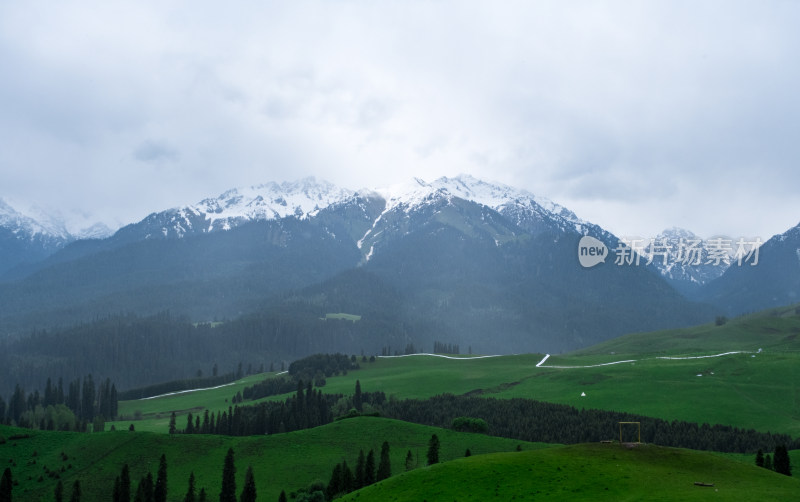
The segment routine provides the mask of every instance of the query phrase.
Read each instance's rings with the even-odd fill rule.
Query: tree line
[[[115,418],[118,413],[118,393],[115,384],[108,378],[96,384],[91,374],[81,378],[77,378],[67,384],[66,389],[62,378],[55,383],[48,377],[43,394],[37,390],[28,394],[18,383],[7,404],[0,396],[0,421],[26,428],[46,430],[71,430],[86,431],[88,423],[94,423],[94,430],[101,429],[105,420]]]
[[[614,438],[620,421],[641,421],[641,441],[667,446],[735,453],[755,453],[759,448],[768,451],[781,444],[788,445],[792,448],[800,448],[800,440],[794,440],[786,434],[774,434],[724,425],[700,424],[678,420],[668,421],[662,419],[620,412],[590,409],[579,409],[566,405],[542,402],[524,398],[502,399],[444,394],[427,399],[388,400],[378,407],[383,416],[416,423],[441,427],[452,426],[456,418],[468,416],[484,420],[488,427],[488,433],[492,435],[529,441],[569,444],[597,441]]]

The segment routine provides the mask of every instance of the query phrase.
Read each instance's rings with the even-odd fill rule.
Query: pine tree
[[[363,407],[362,402],[362,392],[359,379],[358,381],[357,379],[355,387],[355,392],[353,400],[353,406],[357,411],[361,412]]]
[[[348,493],[354,490],[355,480],[352,472],[345,459],[342,463],[341,476],[341,489],[343,493]]]
[[[755,459],[755,462],[756,466],[760,467],[764,467],[764,454],[762,449],[758,449]]]
[[[131,488],[131,484],[129,467],[127,463],[123,465],[120,476],[119,497],[119,502],[130,502]]]
[[[282,490],[279,497],[278,502],[288,502],[285,490]]]
[[[240,502],[255,502],[257,494],[256,492],[256,488],[252,466],[249,466],[246,473],[244,487],[240,497]]]
[[[113,502],[120,502],[121,496],[121,489],[120,485],[121,483],[120,476],[116,476],[115,480],[112,494],[112,498]]]
[[[376,480],[379,481],[389,478],[391,475],[391,471],[390,448],[388,442],[384,441],[382,445],[379,464],[377,471]]]
[[[194,432],[194,424],[193,417],[192,413],[189,413],[187,417],[187,423],[185,431],[186,434],[193,434]]]
[[[355,484],[354,488],[359,489],[365,486],[365,456],[362,448],[358,456],[355,473]]]
[[[169,424],[169,434],[171,435],[176,433],[176,415],[174,411],[171,414]]]
[[[374,452],[371,448],[367,456],[364,471],[364,486],[368,486],[375,483],[376,475],[375,457]]]
[[[769,470],[773,470],[773,463],[772,458],[770,454],[766,454],[765,457],[764,464],[764,468],[765,468]]]
[[[232,448],[229,448],[225,458],[222,476],[222,485],[220,495],[220,502],[236,502],[236,490],[235,473],[234,452]]]
[[[439,455],[440,443],[437,435],[433,434],[429,442],[429,446],[427,456],[428,465],[432,465],[439,462]]]
[[[467,449],[466,449],[465,453],[465,457],[469,457],[471,456],[471,452],[469,448]]]
[[[63,502],[63,495],[64,489],[62,481],[59,479],[54,492],[54,498],[55,502]]]
[[[4,471],[1,479],[0,480],[0,502],[11,502],[12,498],[13,482],[11,470],[7,467]]]
[[[207,497],[206,493],[205,488],[201,488],[201,489],[198,496],[198,502],[207,502]]]
[[[329,483],[326,489],[327,498],[331,500],[342,491],[341,480],[342,482],[342,468],[341,463],[337,463],[333,469]]]
[[[791,476],[791,470],[790,459],[785,445],[777,445],[774,451],[773,460],[773,464],[775,472],[786,475],[787,476]]]
[[[82,493],[79,480],[75,480],[73,484],[73,488],[72,493],[70,500],[70,502],[80,502]]]
[[[406,471],[411,471],[414,467],[414,459],[411,450],[408,450],[405,461],[405,467]]]
[[[195,502],[195,479],[193,471],[191,471],[189,479],[187,492],[184,498],[184,502]]]
[[[162,454],[160,458],[158,471],[154,489],[154,502],[166,502],[167,498],[167,464],[165,454]]]
[[[134,500],[136,502],[154,502],[154,485],[152,475],[153,474],[149,473],[142,477],[138,485]]]

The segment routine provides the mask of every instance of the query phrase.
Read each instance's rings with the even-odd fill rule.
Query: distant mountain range
[[[615,266],[612,258],[592,269],[582,269],[577,260],[578,240],[586,234],[597,238],[613,250],[625,242],[559,205],[526,191],[464,175],[427,182],[416,178],[403,185],[382,189],[348,190],[314,178],[231,190],[193,205],[156,212],[107,236],[101,227],[84,236],[72,235],[59,223],[42,223],[0,202],[0,333],[22,333],[31,329],[79,322],[116,312],[147,314],[168,310],[196,321],[278,312],[314,316],[330,312],[369,313],[404,331],[408,341],[429,344],[433,338],[486,351],[568,350],[624,333],[707,322],[719,313],[731,314],[797,300],[800,273],[800,231],[797,227],[764,243],[757,267],[731,265],[730,258],[709,265],[708,242],[683,229],[666,230],[640,253],[658,252],[647,266]],[[699,264],[685,260],[679,251],[693,241]]]

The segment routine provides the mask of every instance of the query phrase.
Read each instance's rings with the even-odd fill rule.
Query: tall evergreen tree
[[[127,463],[123,465],[120,476],[120,491],[119,489],[120,499],[119,497],[120,502],[130,502],[131,490],[131,483],[129,467]]]
[[[207,502],[207,496],[204,486],[200,491],[198,495],[198,502]]]
[[[115,479],[112,495],[112,498],[113,502],[120,502],[121,494],[121,490],[120,486],[121,482],[119,474]]]
[[[380,459],[377,471],[376,480],[379,481],[389,478],[391,475],[391,471],[390,448],[388,442],[384,441],[381,448]]]
[[[154,485],[152,475],[153,474],[149,473],[142,477],[138,485],[134,500],[136,502],[154,502]]]
[[[0,502],[11,502],[12,498],[13,482],[11,469],[7,467],[4,471],[2,477],[0,480]]]
[[[348,493],[354,490],[355,482],[354,476],[351,469],[347,464],[346,460],[342,461],[341,478],[341,489],[343,493]]]
[[[427,457],[428,465],[432,465],[439,462],[439,455],[440,443],[437,435],[433,434],[430,439],[428,448]]]
[[[365,467],[364,472],[364,486],[368,486],[375,483],[376,473],[375,459],[374,450],[370,449],[366,459]]]
[[[73,488],[72,493],[70,500],[70,502],[80,502],[82,494],[82,492],[79,480],[75,480],[73,484]]]
[[[225,458],[222,476],[222,484],[219,498],[220,502],[236,502],[236,490],[235,473],[234,452],[232,448],[229,448]]]
[[[406,471],[411,471],[414,467],[414,459],[411,450],[408,450],[405,460],[405,467]]]
[[[168,431],[170,435],[175,434],[176,432],[176,415],[174,411],[171,414],[169,423],[169,427]]]
[[[63,502],[63,493],[64,491],[63,482],[59,479],[54,492],[54,498],[55,502]]]
[[[358,411],[362,411],[363,406],[362,401],[362,392],[359,379],[358,381],[357,379],[355,387],[355,392],[353,400],[353,404],[354,408]]]
[[[759,467],[764,467],[764,455],[763,450],[759,448],[756,455],[755,460],[755,465]]]
[[[159,467],[154,489],[154,502],[166,502],[167,498],[167,464],[165,454],[162,454],[159,461]]]
[[[363,450],[361,448],[357,461],[356,468],[355,472],[354,489],[359,489],[365,486],[365,456]]]
[[[187,492],[184,498],[184,502],[195,502],[195,479],[193,471],[191,471],[189,479]]]
[[[245,479],[245,483],[242,492],[240,496],[240,502],[256,502],[257,493],[256,488],[252,466],[248,466],[246,473]]]
[[[769,470],[773,470],[773,463],[772,458],[770,454],[766,454],[765,456],[764,463],[764,468],[768,469]]]
[[[773,460],[773,464],[775,472],[786,475],[787,476],[791,476],[791,469],[790,460],[787,449],[785,445],[777,445],[774,451]]]
[[[342,468],[341,463],[337,463],[333,469],[329,483],[326,489],[327,498],[332,501],[342,490],[341,481],[342,483]]]
[[[285,490],[282,490],[279,496],[278,502],[288,502]]]

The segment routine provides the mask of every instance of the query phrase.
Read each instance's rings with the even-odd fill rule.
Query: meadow
[[[52,500],[57,480],[47,475],[47,470],[58,472],[65,487],[70,487],[76,478],[81,480],[85,500],[108,500],[116,477],[125,463],[129,464],[133,485],[148,472],[156,475],[160,454],[167,457],[170,500],[181,500],[186,492],[190,473],[194,471],[198,493],[203,486],[211,500],[217,498],[221,484],[223,461],[228,448],[234,448],[237,470],[237,486],[242,488],[247,467],[253,465],[259,500],[277,500],[282,489],[289,493],[317,481],[327,484],[335,464],[344,460],[354,467],[360,450],[379,452],[383,441],[389,441],[393,474],[404,471],[406,454],[410,451],[419,466],[424,465],[428,442],[432,434],[437,434],[441,442],[441,461],[463,457],[468,448],[475,455],[505,451],[540,449],[548,445],[441,429],[376,417],[358,417],[307,430],[257,437],[236,437],[201,435],[171,435],[157,433],[120,431],[97,433],[75,433],[27,430],[0,426],[0,435],[6,438],[5,444],[0,444],[0,458],[12,468],[20,485],[14,489],[14,499],[27,501]],[[8,439],[19,434],[30,434],[28,438]]]

